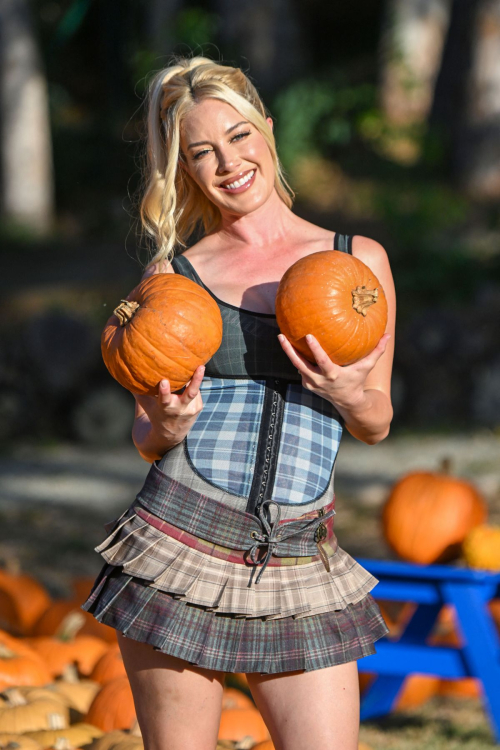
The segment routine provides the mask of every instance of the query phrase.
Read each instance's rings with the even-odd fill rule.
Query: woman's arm
[[[333,403],[343,418],[347,429],[356,438],[369,444],[376,444],[388,435],[393,415],[390,390],[394,345],[396,302],[394,284],[386,251],[377,241],[356,235],[353,241],[353,255],[363,261],[375,274],[383,287],[388,305],[388,322],[384,334],[375,348],[369,355],[351,365],[341,367],[333,363],[314,337],[307,342],[316,360],[316,367],[309,362],[280,334],[280,340],[285,351],[302,376],[302,385]]]

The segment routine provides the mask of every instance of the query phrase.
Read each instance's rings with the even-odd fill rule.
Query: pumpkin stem
[[[140,306],[138,302],[131,300],[121,300],[121,304],[115,308],[113,312],[118,318],[121,326],[126,325],[132,318]]]
[[[139,724],[136,717],[130,729],[130,734],[134,736],[141,737],[142,737],[142,735]]]
[[[0,642],[0,659],[12,659],[16,657],[18,655],[14,651],[4,644]]]
[[[64,668],[61,676],[63,681],[73,684],[81,682],[80,681],[77,668],[75,663],[68,663]]]
[[[351,292],[353,300],[352,302],[352,306],[356,311],[364,316],[366,316],[368,308],[377,301],[379,292],[378,288],[369,290],[364,286],[359,286]]]
[[[71,747],[72,749],[72,744],[70,742],[67,737],[62,736],[58,737],[57,737],[54,743],[53,747],[57,750],[70,750]]]
[[[77,610],[75,610],[68,613],[64,618],[55,634],[55,638],[61,641],[71,641],[81,629],[85,623],[85,616]]]
[[[450,457],[445,457],[441,459],[440,468],[440,473],[447,475],[451,474],[452,465],[452,461]]]
[[[26,699],[19,690],[18,688],[12,687],[14,688],[9,688],[3,691],[2,694],[7,700],[9,707],[13,707],[18,706],[27,705],[28,701]]]
[[[255,745],[255,741],[253,737],[249,735],[247,735],[237,742],[235,746],[235,750],[250,750]]]

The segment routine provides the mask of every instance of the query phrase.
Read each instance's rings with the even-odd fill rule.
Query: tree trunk
[[[382,107],[390,123],[404,126],[425,122],[431,107],[435,82],[440,65],[442,52],[450,18],[451,0],[389,0],[386,12],[385,29],[382,35],[381,52],[381,82],[380,93]]]
[[[457,153],[460,181],[464,189],[475,199],[495,202],[500,196],[500,0],[481,0],[478,9],[474,31],[472,62],[468,84],[465,122]]]
[[[50,125],[46,80],[43,73],[33,29],[27,0],[0,0],[0,110],[2,114],[1,150],[2,172],[2,214],[7,221],[26,226],[39,235],[45,233],[50,229],[53,220],[54,198]]]

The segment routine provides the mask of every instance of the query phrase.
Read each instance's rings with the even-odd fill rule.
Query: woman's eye
[[[204,149],[206,150],[203,150],[194,154],[193,158],[196,160],[206,153],[210,152],[209,151],[209,149]]]
[[[249,131],[247,132],[245,132],[237,134],[231,139],[232,141],[237,140],[239,140],[251,134],[250,133]]]

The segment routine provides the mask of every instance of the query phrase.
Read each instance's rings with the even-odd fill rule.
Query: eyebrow
[[[229,128],[225,133],[227,135],[241,125],[248,124],[250,123],[247,121],[241,121],[234,125]],[[195,147],[209,143],[209,141],[199,141],[201,142],[197,142],[189,144],[187,148],[191,148]]]

